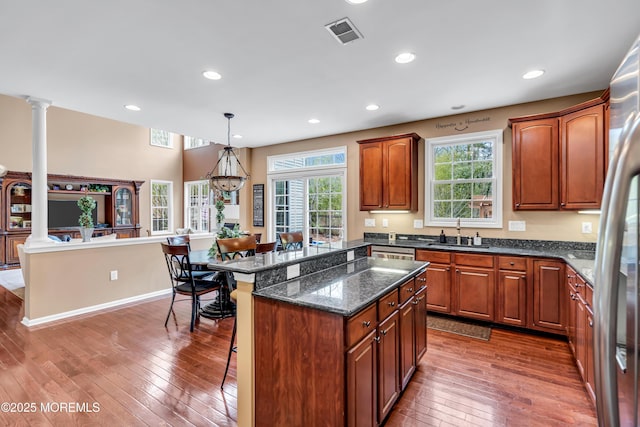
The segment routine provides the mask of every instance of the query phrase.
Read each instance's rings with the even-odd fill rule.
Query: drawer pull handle
[[[387,304],[391,307],[394,307],[395,306],[395,302],[393,301],[392,301]]]
[[[589,319],[589,327],[593,327],[593,320],[591,319]]]
[[[413,288],[411,288],[413,287],[409,288],[408,287],[407,292],[412,293],[413,292]]]
[[[368,328],[370,327],[371,323],[370,321],[364,321],[363,323],[363,327]]]
[[[382,330],[384,331],[381,331],[383,336],[386,336],[387,332],[387,330]]]
[[[373,338],[376,343],[377,341],[378,345],[381,341],[381,337],[377,336],[379,337],[375,337]]]
[[[511,266],[514,266],[515,264],[512,260],[510,263]]]

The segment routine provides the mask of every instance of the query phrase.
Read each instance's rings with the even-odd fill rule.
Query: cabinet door
[[[583,381],[587,381],[586,372],[586,361],[587,357],[586,353],[587,349],[586,335],[587,331],[587,313],[585,305],[581,298],[576,298],[575,313],[575,353],[576,365]]]
[[[526,272],[522,271],[507,271],[501,270],[499,273],[497,314],[496,321],[505,324],[522,327],[526,327]]]
[[[414,302],[415,308],[414,307],[415,313],[414,312],[415,320],[415,345],[416,347],[415,354],[416,366],[427,350],[427,308],[426,304],[427,298],[427,287],[424,287],[416,293]]]
[[[118,188],[114,190],[114,197],[115,201],[114,205],[115,211],[115,220],[114,227],[127,226],[133,226],[133,195],[131,190],[127,188]]]
[[[494,270],[490,269],[461,266],[456,266],[456,276],[455,290],[457,297],[457,303],[456,314],[467,317],[489,321],[493,321],[495,316],[494,308],[495,288],[495,281]]]
[[[513,166],[513,210],[544,210],[559,209],[559,186],[558,182],[559,164],[559,151],[558,118],[528,121],[527,122],[515,123],[512,128],[513,136],[512,158]]]
[[[427,308],[430,310],[445,313],[452,313],[451,302],[451,270],[450,265],[438,264],[431,263],[427,269],[427,278],[429,290],[427,296]]]
[[[355,346],[347,352],[347,410],[348,426],[352,427],[369,426],[376,426],[377,405],[376,352],[376,344],[375,339],[376,331],[374,330],[364,338]]]
[[[604,184],[605,175],[604,108],[602,104],[563,116],[560,121],[561,149],[561,164],[560,169],[561,195],[560,206],[565,209],[573,209],[600,208]]]
[[[587,320],[586,333],[586,362],[585,366],[586,372],[586,387],[589,395],[593,403],[595,404],[595,371],[593,349],[593,314],[587,309],[586,322]]]
[[[375,143],[360,144],[360,210],[382,209],[383,205],[383,142],[377,142]]]
[[[533,310],[532,323],[532,328],[558,333],[566,334],[564,308],[565,304],[564,293],[565,276],[564,274],[565,268],[563,262],[550,260],[534,260]]]
[[[397,309],[379,325],[378,332],[378,419],[380,423],[388,414],[399,395],[400,388],[399,373],[399,317]]]
[[[20,260],[19,259],[18,245],[23,244],[28,236],[27,234],[10,234],[6,236],[6,248],[5,252],[6,256],[6,264],[19,264]]]
[[[567,279],[566,292],[568,296],[567,301],[567,314],[566,331],[569,348],[574,356],[576,356],[576,315],[577,297],[575,292],[575,288],[572,283],[571,275],[569,274]]]
[[[385,170],[382,175],[386,178],[386,185],[383,191],[383,203],[385,208],[392,209],[401,209],[414,210],[417,205],[417,200],[414,201],[413,193],[417,186],[417,168],[412,168],[413,161],[416,157],[413,146],[413,138],[402,138],[395,140],[387,141],[385,145],[386,160],[384,162],[384,166]]]
[[[411,378],[415,370],[416,363],[415,356],[415,322],[414,317],[415,307],[413,303],[415,297],[411,297],[404,305],[400,307],[400,368],[401,390],[404,390]]]

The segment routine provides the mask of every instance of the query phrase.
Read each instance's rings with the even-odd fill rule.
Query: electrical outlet
[[[300,264],[295,264],[287,266],[287,280],[300,276]]]
[[[416,229],[422,229],[423,227],[423,220],[419,219],[415,219],[413,223],[413,227]]]
[[[524,221],[509,221],[508,227],[509,231],[526,231],[526,222]]]
[[[590,222],[582,222],[582,228],[581,226],[582,232],[582,233],[587,234],[593,233],[592,232],[592,223]]]
[[[364,226],[367,227],[375,227],[376,223],[375,222],[375,218],[365,218],[364,222]]]
[[[110,280],[113,281],[118,280],[118,271],[116,270],[112,270],[114,271],[110,271]]]
[[[382,227],[386,227],[385,228],[389,226],[389,224],[388,219],[384,218],[383,220],[382,218]]]

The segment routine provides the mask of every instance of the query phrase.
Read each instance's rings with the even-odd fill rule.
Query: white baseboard
[[[25,316],[22,320],[21,323],[28,327],[39,325],[71,317],[89,313],[139,301],[160,296],[171,293],[171,287],[163,290],[153,292],[132,297],[126,298],[92,306],[82,308],[65,312],[33,319],[30,319]]]

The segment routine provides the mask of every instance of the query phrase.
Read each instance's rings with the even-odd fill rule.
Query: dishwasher
[[[412,248],[395,247],[371,245],[371,256],[381,258],[394,259],[415,260],[415,250]]]

